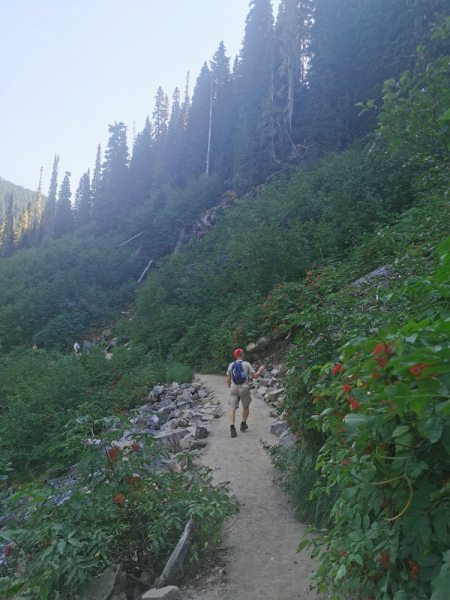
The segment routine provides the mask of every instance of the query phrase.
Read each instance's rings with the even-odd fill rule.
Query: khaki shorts
[[[232,384],[230,388],[230,392],[229,405],[233,408],[238,408],[240,399],[242,402],[243,408],[248,408],[252,400],[250,393],[250,389],[248,386],[244,387]]]

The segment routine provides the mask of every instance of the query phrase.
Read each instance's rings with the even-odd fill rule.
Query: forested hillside
[[[160,87],[144,128],[130,144],[124,122],[109,125],[110,139],[105,152],[98,146],[94,169],[85,173],[72,195],[69,171],[58,186],[58,155],[44,206],[41,180],[38,192],[20,213],[13,207],[24,206],[13,189],[1,228],[0,305],[1,436],[6,450],[0,465],[16,469],[2,477],[20,481],[70,465],[81,452],[86,431],[104,434],[121,412],[137,407],[147,384],[192,376],[192,369],[222,371],[234,348],[255,344],[260,356],[286,354],[290,369],[280,414],[298,440],[293,449],[269,449],[299,517],[316,527],[312,541],[304,540],[321,563],[313,581],[333,599],[446,600],[450,581],[449,495],[449,242],[450,0],[282,0],[278,14],[273,16],[270,0],[251,0],[241,52],[232,65],[223,41],[192,86],[190,79],[171,98]],[[76,554],[80,583],[65,584],[66,565],[34,575],[34,561],[18,577],[24,590],[30,585],[33,600],[44,578],[58,598],[71,599],[93,575],[119,555],[105,550],[111,523],[100,519],[101,503],[92,511],[101,562],[86,562],[83,553]],[[100,349],[79,359],[66,353],[76,338],[108,324],[119,343],[107,368]],[[210,492],[218,501],[205,527],[217,527],[232,510],[223,496],[201,486],[200,478],[194,481],[200,506]],[[171,523],[169,541],[160,532],[164,553],[174,543],[181,524]],[[124,521],[120,539],[131,554],[135,539]],[[54,537],[55,556],[60,533],[44,522],[39,535]],[[48,551],[36,540],[37,557]],[[68,532],[67,514],[61,521]]]

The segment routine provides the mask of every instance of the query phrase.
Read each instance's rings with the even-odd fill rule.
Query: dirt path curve
[[[277,438],[270,433],[270,425],[273,421],[266,404],[254,394],[248,421],[249,428],[244,434],[239,431],[241,419],[240,410],[237,414],[236,428],[238,432],[237,438],[231,439],[227,416],[229,395],[225,377],[210,375],[198,375],[221,405],[224,413],[223,418],[212,420],[208,446],[202,458],[202,463],[214,469],[214,482],[229,482],[228,487],[242,506],[236,520],[226,526],[227,531],[224,536],[224,545],[228,552],[225,585],[216,586],[203,594],[201,598],[227,600],[286,600],[318,598],[317,593],[309,590],[309,577],[315,567],[307,552],[295,553],[306,527],[297,521],[283,491],[273,483],[276,473],[260,441],[277,442]]]

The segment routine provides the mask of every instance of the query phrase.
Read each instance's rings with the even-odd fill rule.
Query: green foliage
[[[385,83],[382,91],[384,95],[379,117],[381,134],[390,142],[391,147],[395,148],[405,142],[416,148],[421,159],[429,163],[433,160],[447,158],[450,147],[450,132],[447,122],[450,118],[450,82],[448,70],[450,56],[444,56],[431,62],[425,46],[418,46],[418,52],[419,58],[414,72],[406,71],[402,74],[399,80],[389,79]],[[375,100],[370,100],[362,110],[361,115],[375,107]]]
[[[12,457],[18,476],[22,477],[30,472],[34,473],[56,467],[56,456],[48,454],[48,449],[60,438],[67,422],[82,405],[93,417],[100,418],[119,413],[142,404],[152,386],[157,383],[168,383],[174,381],[187,382],[192,380],[193,374],[191,369],[177,363],[151,362],[143,348],[133,344],[129,348],[120,347],[113,351],[111,360],[105,360],[102,348],[91,349],[89,353],[76,356],[38,350],[18,350],[0,359],[0,434]],[[74,457],[79,448],[74,448]]]
[[[38,337],[45,344],[63,344],[81,324],[101,324],[114,316],[116,307],[122,306],[133,301],[136,282],[143,267],[142,259],[130,256],[129,250],[118,247],[122,238],[112,236],[100,238],[96,237],[93,225],[79,230],[74,235],[55,240],[44,240],[38,247],[20,251],[10,258],[0,261],[0,341],[2,350],[7,351],[20,344],[31,344],[34,335],[39,332]],[[56,337],[59,330],[62,337]]]
[[[411,203],[416,196],[414,180],[421,170],[407,161],[411,155],[407,148],[395,156],[389,155],[381,141],[370,154],[371,141],[367,146],[362,144],[344,154],[326,157],[315,169],[303,169],[290,178],[278,178],[255,197],[237,203],[233,210],[227,210],[218,225],[200,242],[165,260],[157,266],[140,291],[138,299],[139,313],[133,320],[134,335],[154,353],[159,351],[158,340],[163,353],[173,352],[183,362],[199,368],[204,360],[213,356],[217,364],[225,365],[230,350],[236,340],[251,341],[282,324],[283,318],[262,323],[263,314],[257,306],[272,287],[282,281],[299,281],[312,265],[326,265],[347,253],[365,231],[371,231],[376,223],[388,219]],[[377,266],[381,261],[372,253],[372,260],[362,261],[359,270],[362,276],[371,265]],[[234,339],[238,321],[246,323],[245,332]],[[289,300],[295,303],[297,284],[289,285]],[[285,299],[279,307],[283,315],[293,312]]]
[[[0,536],[9,543],[9,573],[0,580],[0,592],[5,597],[25,596],[31,600],[50,598],[69,600],[83,591],[93,578],[113,563],[137,563],[148,571],[159,569],[176,544],[187,522],[192,519],[195,525],[190,554],[192,560],[198,559],[199,553],[209,544],[219,542],[222,521],[236,511],[229,499],[226,489],[213,487],[211,473],[207,470],[192,470],[184,474],[160,472],[156,468],[164,454],[150,435],[121,446],[117,441],[122,433],[120,418],[99,419],[85,416],[70,422],[65,432],[66,440],[58,448],[59,452],[71,454],[74,440],[79,440],[79,447],[85,447],[68,488],[70,492],[63,501],[62,495],[68,490],[61,488],[57,496],[51,487],[25,486],[8,500],[9,509],[17,512],[14,520]],[[92,431],[96,432],[96,443],[92,443]]]

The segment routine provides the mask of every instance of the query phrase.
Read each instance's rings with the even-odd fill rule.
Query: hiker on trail
[[[247,378],[250,376],[254,379],[258,378],[264,369],[262,365],[256,373],[251,364],[243,360],[245,352],[241,349],[236,349],[233,353],[237,360],[230,364],[227,371],[227,382],[230,389],[230,396],[229,403],[230,407],[228,416],[230,424],[231,436],[234,439],[237,435],[235,427],[235,414],[236,410],[239,406],[239,402],[241,399],[243,408],[242,413],[242,421],[240,427],[240,432],[245,432],[248,427],[246,422],[249,415],[249,406],[252,400]]]
[[[77,340],[74,344],[74,349],[75,355],[78,355],[78,352],[80,348],[79,343],[78,345]]]

